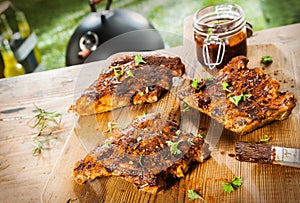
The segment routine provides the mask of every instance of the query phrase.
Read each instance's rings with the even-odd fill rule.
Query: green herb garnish
[[[134,147],[133,145],[133,150],[134,150],[139,146],[142,139],[141,137],[137,137],[136,139],[137,143]]]
[[[125,71],[124,68],[125,67],[117,66],[110,66],[110,70],[111,68],[114,72],[115,77],[119,77],[123,75]]]
[[[193,145],[194,143],[193,144],[194,138],[188,138],[188,140],[187,140],[189,144]]]
[[[138,93],[141,97],[145,94],[144,93],[143,91],[139,91]]]
[[[134,76],[131,70],[127,70],[126,73],[125,79],[126,78],[131,77],[135,77]]]
[[[48,112],[34,105],[36,109],[39,112],[33,117],[34,121],[34,124],[30,127],[39,129],[38,130],[38,132],[36,136],[40,136],[44,133],[44,129],[45,129],[48,127],[58,128],[60,125],[62,116],[60,113],[54,112]],[[31,122],[31,121],[32,120],[28,121]],[[53,125],[50,125],[51,124]]]
[[[228,98],[232,96],[232,92],[231,92],[227,94],[227,98]]]
[[[198,78],[194,78],[194,79],[191,85],[192,87],[192,88],[196,89],[200,83],[200,82]]]
[[[184,103],[183,106],[184,108],[180,111],[184,112],[188,112],[190,109],[190,105],[189,107],[187,103]]]
[[[180,142],[181,144],[182,140],[177,141],[179,142],[174,142],[168,141],[166,142],[170,148],[171,154],[175,155],[180,154],[181,154],[181,150],[178,149],[178,146]]]
[[[261,140],[260,138],[260,143],[265,143],[270,141],[270,136],[269,138],[268,134],[265,134],[263,138]]]
[[[203,199],[199,194],[192,190],[188,190],[188,196],[189,200],[193,200],[201,198],[202,199]]]
[[[145,93],[148,94],[149,93],[149,89],[148,85],[145,89]]]
[[[104,144],[102,146],[105,148],[110,148],[110,145],[113,143],[110,141],[106,140]]]
[[[116,69],[114,69],[114,73],[115,77],[119,77],[123,75],[124,74],[124,70],[123,66],[120,70]]]
[[[180,136],[182,132],[181,130],[178,130],[175,132],[176,136]]]
[[[262,56],[261,61],[263,64],[269,64],[273,62],[272,56]]]
[[[242,183],[242,182],[241,178],[240,178],[236,176],[231,182],[228,182],[222,181],[222,188],[224,192],[230,193],[236,189],[241,187]]]
[[[210,35],[213,33],[213,28],[209,27],[207,30],[207,34]]]
[[[252,96],[252,94],[241,94],[241,95],[230,97],[229,96],[229,100],[237,106],[238,106],[238,104],[242,99],[244,101],[248,98]]]
[[[213,76],[208,76],[210,77],[205,78],[205,81],[210,82],[213,80]]]
[[[205,137],[205,134],[200,134],[200,138],[205,139],[206,135]]]
[[[44,137],[46,136],[42,137],[40,135],[40,137],[33,140],[33,144],[35,147],[35,149],[33,151],[33,155],[36,155],[34,156],[41,154],[42,150],[44,150],[45,149],[44,144],[45,142],[55,139],[57,139],[57,137],[52,137],[54,136],[48,137],[50,136]]]
[[[140,166],[143,167],[142,161],[143,155],[140,155],[139,162]]]
[[[231,92],[227,87],[230,85],[226,82],[223,82],[222,85],[223,90],[225,90],[229,92]]]
[[[108,122],[107,132],[112,132],[113,130],[114,129],[115,129],[120,127],[117,122]]]
[[[141,55],[137,54],[134,59],[135,61],[135,66],[137,66],[141,63],[147,63],[142,59]]]
[[[137,139],[137,142],[140,142],[142,138],[141,137],[137,137],[136,141]]]

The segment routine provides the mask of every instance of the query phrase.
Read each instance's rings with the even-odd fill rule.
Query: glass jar
[[[247,55],[247,33],[245,17],[244,13],[241,7],[235,4],[219,4],[206,7],[198,11],[194,15],[194,25],[193,23],[194,31],[194,39],[196,43],[196,52],[198,61],[204,66],[210,69],[214,69],[215,68],[220,69],[224,67],[233,57],[240,55]]]

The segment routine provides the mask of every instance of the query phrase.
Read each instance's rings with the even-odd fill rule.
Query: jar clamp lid
[[[227,38],[240,31],[245,27],[245,16],[243,11],[241,7],[235,4],[219,4],[206,7],[196,12],[194,16],[194,32],[200,35],[203,40],[202,54],[204,64],[211,69],[213,69],[222,63],[224,57],[226,45],[228,42]],[[214,46],[214,48],[217,52],[214,60],[211,59],[209,46]]]
[[[208,34],[205,40],[204,39],[203,51],[203,55],[204,63],[211,69],[213,69],[223,61],[223,59],[225,52],[225,45],[224,41],[217,36],[209,35]],[[218,46],[218,48],[217,57],[215,62],[213,62],[210,60],[209,51],[209,45],[212,45],[210,44],[214,44]]]

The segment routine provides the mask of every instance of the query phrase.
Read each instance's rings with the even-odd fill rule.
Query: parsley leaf
[[[262,56],[261,61],[263,64],[269,64],[273,62],[272,56]]]
[[[198,78],[194,78],[194,79],[191,85],[193,89],[194,87],[194,89],[197,88],[200,83],[199,79]]]
[[[242,182],[241,178],[240,178],[236,176],[235,176],[233,180],[230,182],[228,182],[222,181],[222,188],[224,192],[230,193],[236,189],[241,187],[242,183]]]
[[[228,182],[222,182],[222,188],[224,192],[231,193],[233,190],[234,192],[234,189],[232,185]]]
[[[135,77],[134,76],[131,70],[127,70],[126,73],[125,79],[126,78],[131,77]]]
[[[124,72],[124,67],[114,66],[110,66],[110,70],[111,68],[114,72],[115,77],[119,77],[123,75],[125,71]]]
[[[243,98],[242,97],[241,95],[237,96],[234,96],[229,98],[229,100],[237,106],[238,106],[239,101]]]
[[[182,140],[177,141],[179,142],[174,142],[168,141],[166,142],[170,148],[171,154],[175,155],[180,154],[181,154],[181,150],[178,149],[178,146],[180,142],[181,144]]]
[[[247,101],[245,100],[253,95],[251,94],[242,94],[243,101]]]
[[[229,92],[231,92],[227,87],[230,85],[226,82],[223,82],[222,85],[223,90],[225,90]]]
[[[261,140],[260,138],[260,143],[265,143],[270,141],[270,136],[269,138],[268,134],[265,134],[263,138]]]
[[[205,137],[205,134],[200,134],[200,138],[205,139],[206,135]]]
[[[135,61],[135,66],[137,66],[141,63],[147,63],[142,59],[141,55],[137,54],[134,59]]]
[[[112,143],[111,141],[106,140],[104,144],[102,146],[105,148],[109,148]]]
[[[201,198],[201,196],[199,194],[192,190],[188,190],[188,196],[189,200],[193,200]]]
[[[231,92],[227,94],[227,98],[232,96],[232,92]]]
[[[139,91],[138,93],[141,97],[145,94],[144,93],[143,91]]]
[[[238,104],[242,99],[244,101],[248,98],[252,96],[252,94],[241,94],[241,95],[230,97],[229,96],[229,100],[237,106],[238,106]]]
[[[242,184],[242,179],[236,176],[232,182],[231,183],[234,188],[240,188]]]

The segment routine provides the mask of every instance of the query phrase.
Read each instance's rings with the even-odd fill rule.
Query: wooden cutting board
[[[67,141],[60,157],[51,174],[42,194],[42,202],[154,202],[189,202],[187,190],[191,189],[196,191],[203,197],[193,202],[282,202],[297,202],[300,198],[300,169],[281,166],[239,162],[233,157],[235,141],[258,141],[267,133],[271,138],[269,144],[300,149],[300,105],[299,101],[289,118],[283,121],[270,124],[244,136],[238,136],[223,129],[221,125],[212,120],[208,117],[193,110],[186,112],[181,112],[183,127],[195,133],[205,133],[208,141],[213,147],[212,157],[203,164],[194,165],[185,177],[170,183],[168,188],[160,191],[155,195],[139,191],[133,186],[122,179],[117,177],[101,178],[83,185],[76,184],[72,179],[71,173],[74,165],[77,161],[84,157],[87,152],[110,135],[107,131],[107,122],[112,121],[120,123],[124,126],[133,119],[144,112],[159,112],[168,117],[169,113],[177,110],[180,103],[176,97],[176,87],[158,102],[152,105],[145,105],[123,108],[112,112],[99,115],[75,118],[76,123]],[[264,55],[271,55],[274,60],[272,64],[264,68],[268,75],[278,80],[281,85],[281,90],[293,92],[300,101],[300,70],[296,68],[293,52],[281,45],[271,44],[253,45],[248,47],[249,67],[262,66],[259,59]],[[172,55],[177,54],[182,57],[187,66],[187,72],[186,77],[191,77],[195,75],[206,78],[209,74],[201,68],[195,59],[193,53],[180,47],[171,51]],[[222,191],[222,181],[230,181],[236,176],[242,177],[243,183],[242,187],[229,194]],[[85,88],[96,78],[99,71],[103,70],[109,62],[102,66],[89,70],[90,77],[78,82],[78,92]]]

